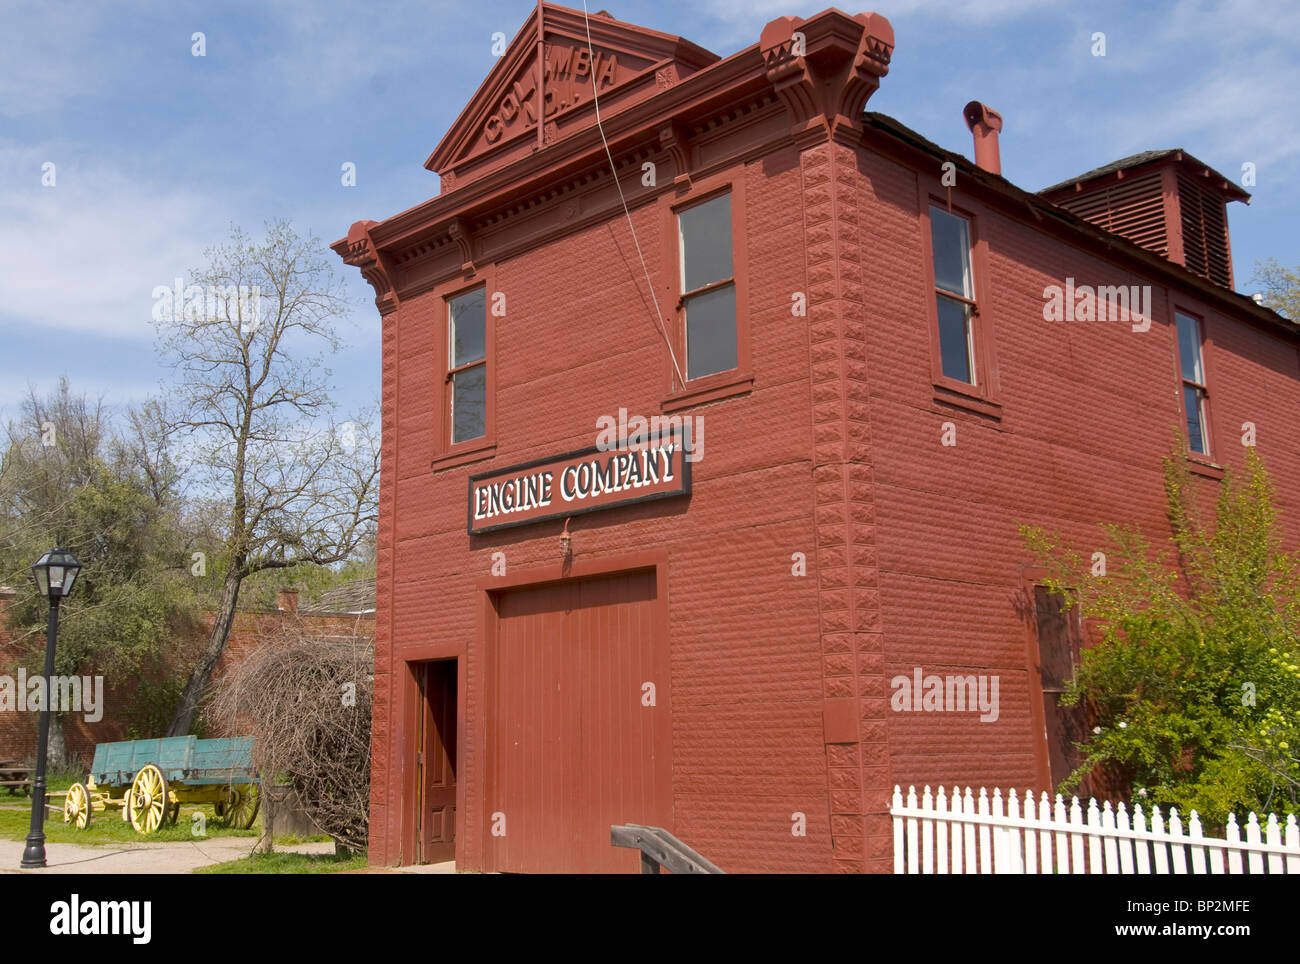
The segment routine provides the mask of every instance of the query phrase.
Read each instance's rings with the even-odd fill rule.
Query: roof
[[[1108,248],[1123,253],[1157,271],[1173,275],[1212,299],[1228,302],[1259,321],[1293,334],[1300,333],[1300,325],[1245,295],[1208,280],[1165,258],[1077,216],[1042,195],[1053,189],[1032,193],[1018,187],[1003,177],[979,168],[963,155],[945,149],[890,116],[876,112],[865,112],[864,127],[869,131],[873,130],[942,160],[950,160],[967,177],[1024,204],[1040,223],[1045,217],[1080,234],[1104,241]],[[1201,164],[1183,151],[1183,160]],[[1167,152],[1147,152],[1159,155]]]
[[[1194,157],[1182,148],[1145,151],[1109,163],[1040,190],[1038,194],[1047,195],[1101,178],[1107,175],[1129,170],[1167,159],[1192,167],[1199,168],[1202,172],[1218,181],[1222,192],[1230,199],[1248,201],[1250,195],[1227,177]]]
[[[556,197],[558,179],[568,179],[562,190],[585,183],[608,168],[608,153],[646,150],[647,134],[658,131],[661,146],[672,122],[704,123],[732,108],[740,98],[770,97],[774,83],[767,70],[760,42],[723,59],[705,63],[712,54],[678,39],[596,17],[590,29],[626,35],[627,30],[678,43],[673,52],[689,49],[700,63],[687,77],[657,79],[649,68],[628,80],[628,89],[636,88],[635,103],[619,113],[611,102],[607,133],[598,131],[584,101],[578,110],[582,122],[537,151],[534,138],[501,135],[493,147],[463,155],[451,150],[447,137],[439,148],[475,167],[482,159],[486,169],[465,179],[455,173],[456,187],[426,201],[379,222],[355,221],[346,237],[330,245],[346,263],[360,267],[377,294],[375,301],[384,315],[397,307],[396,290],[410,279],[398,277],[398,270],[448,247],[447,260],[455,260],[457,245],[464,264],[472,264],[474,219],[492,215],[493,222]],[[1129,240],[1082,219],[1041,192],[1031,192],[978,167],[963,155],[944,149],[885,114],[863,112],[863,135],[878,150],[896,147],[914,163],[917,154],[956,165],[967,182],[1006,199],[1009,208],[1031,216],[1042,230],[1071,234],[1105,255],[1141,265],[1155,278],[1167,279],[1258,322],[1297,336],[1300,324]],[[1223,177],[1179,148],[1134,155],[1097,170],[1112,173],[1142,165],[1175,163],[1200,175]],[[856,33],[851,18],[837,10],[828,10],[801,24],[813,24],[838,41]],[[532,80],[524,63],[536,44],[528,40],[527,22],[512,45],[522,71],[508,75],[500,62],[488,78]],[[548,37],[556,34],[566,16],[583,26],[582,13],[543,4]],[[473,107],[492,107],[487,80],[456,123],[471,117]],[[1227,197],[1246,200],[1247,194],[1224,177],[1216,186]],[[1082,177],[1106,177],[1093,171]],[[322,598],[313,609],[329,603]]]
[[[1166,149],[1141,152],[1109,163],[1040,190],[1038,193],[1045,194],[1099,177],[1110,173],[1128,169],[1160,159],[1174,153],[1174,149]]]
[[[376,595],[375,579],[370,578],[351,581],[321,594],[311,605],[304,607],[299,611],[306,613],[336,613],[359,614],[374,612]]]

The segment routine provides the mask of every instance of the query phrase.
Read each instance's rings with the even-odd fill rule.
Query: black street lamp
[[[53,689],[52,682],[57,634],[58,608],[61,600],[70,594],[81,567],[76,558],[65,549],[56,547],[42,556],[32,567],[33,576],[41,595],[49,599],[49,612],[44,670],[45,692],[39,721],[36,766],[32,795],[31,824],[21,862],[22,869],[46,867],[45,842],[43,827],[46,804],[46,760]]]

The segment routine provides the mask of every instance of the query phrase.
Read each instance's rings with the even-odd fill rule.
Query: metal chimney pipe
[[[999,144],[999,134],[1003,125],[1002,115],[978,101],[972,101],[965,106],[963,112],[966,122],[974,137],[975,164],[980,168],[996,175],[1001,175]]]

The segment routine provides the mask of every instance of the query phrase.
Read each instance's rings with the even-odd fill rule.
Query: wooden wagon
[[[151,834],[162,826],[175,823],[182,803],[212,803],[216,816],[227,825],[243,829],[251,828],[259,809],[258,777],[252,766],[252,739],[248,737],[204,740],[189,736],[98,744],[87,781],[71,785],[64,799],[64,821],[81,829],[88,826],[94,814],[120,807],[123,821],[130,823],[138,833]]]

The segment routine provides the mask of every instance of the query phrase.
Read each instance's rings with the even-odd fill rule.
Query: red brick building
[[[1087,546],[1104,520],[1166,531],[1160,461],[1181,429],[1207,488],[1242,459],[1244,422],[1279,481],[1300,473],[1300,359],[1294,326],[1233,291],[1225,206],[1245,193],[1181,150],[1136,156],[1035,195],[1000,177],[997,112],[967,104],[977,164],[864,107],[888,69],[895,36],[884,17],[835,12],[769,22],[755,44],[723,60],[683,39],[545,3],[532,14],[425,165],[441,175],[441,195],[381,222],[360,221],[333,248],[375,287],[383,344],[383,450],[379,544],[371,861],[385,865],[447,858],[480,870],[637,870],[636,854],[608,846],[611,823],[660,824],[728,871],[876,871],[890,868],[889,793],[895,783],[967,783],[1047,789],[1059,779],[1071,721],[1055,711],[1056,668],[1079,642],[1041,594],[1017,525],[1041,524]],[[996,710],[893,710],[894,678],[919,673],[997,679]],[[679,416],[690,430],[646,450],[610,450],[610,441],[641,439],[638,420]],[[1284,483],[1282,509],[1295,524],[1295,488]]]

